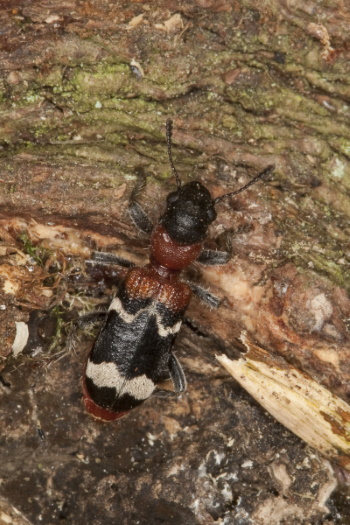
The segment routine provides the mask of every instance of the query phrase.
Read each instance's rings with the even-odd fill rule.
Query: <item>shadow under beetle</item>
[[[236,195],[248,188],[273,170],[275,166],[269,166],[260,173],[242,188],[213,199],[207,188],[196,180],[183,185],[173,164],[171,148],[172,120],[166,120],[167,147],[169,160],[178,188],[167,196],[165,210],[155,228],[137,200],[137,196],[145,180],[140,181],[133,190],[129,204],[129,213],[136,226],[142,231],[150,234],[151,251],[149,262],[145,267],[137,267],[129,261],[112,254],[95,252],[94,260],[103,264],[116,264],[125,267],[122,283],[105,316],[102,327],[87,360],[83,385],[83,398],[86,409],[94,417],[103,421],[111,421],[122,417],[151,396],[160,382],[170,375],[176,393],[180,393],[186,390],[186,380],[182,367],[171,350],[193,291],[205,302],[212,306],[219,306],[220,301],[201,286],[179,281],[180,273],[194,261],[207,265],[223,265],[231,258],[228,252],[202,249],[209,225],[216,219],[215,205],[225,198]]]

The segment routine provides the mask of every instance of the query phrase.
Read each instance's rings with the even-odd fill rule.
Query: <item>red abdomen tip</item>
[[[83,397],[83,401],[85,408],[90,415],[96,419],[104,422],[113,421],[121,418],[130,412],[129,411],[121,412],[114,412],[99,406],[92,400],[86,388],[85,380],[83,379],[82,383]]]

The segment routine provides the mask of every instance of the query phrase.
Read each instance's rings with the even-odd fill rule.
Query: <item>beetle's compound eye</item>
[[[179,193],[177,192],[171,192],[167,197],[167,203],[170,204],[171,204],[175,202],[179,199]]]

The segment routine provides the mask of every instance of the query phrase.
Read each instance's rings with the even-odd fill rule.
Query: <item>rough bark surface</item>
[[[4,523],[141,524],[335,524],[349,521],[348,496],[335,491],[336,481],[330,465],[264,412],[215,362],[215,352],[237,357],[242,332],[308,374],[348,402],[350,397],[349,277],[350,159],[350,83],[349,36],[350,8],[340,1],[254,1],[212,0],[145,2],[55,0],[6,2],[0,0],[0,167],[1,345],[0,422],[0,518]],[[179,399],[152,399],[125,419],[110,425],[96,424],[82,411],[80,376],[92,340],[83,339],[76,349],[62,350],[61,333],[77,312],[107,301],[115,289],[83,265],[93,249],[107,249],[144,264],[147,258],[148,240],[136,232],[126,212],[127,201],[140,169],[147,175],[148,185],[141,199],[154,222],[160,214],[166,194],[174,187],[166,154],[164,126],[167,117],[174,119],[174,161],[184,181],[200,178],[215,196],[237,188],[270,163],[276,166],[273,176],[236,198],[218,205],[218,219],[209,233],[208,248],[223,245],[228,231],[233,243],[233,260],[222,268],[194,268],[191,275],[224,299],[219,311],[211,311],[194,299],[176,348],[189,380],[189,391]],[[22,356],[14,358],[12,350],[17,324],[29,322],[30,338]]]

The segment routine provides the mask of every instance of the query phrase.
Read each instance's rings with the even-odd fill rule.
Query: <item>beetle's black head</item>
[[[164,226],[171,239],[181,244],[195,244],[203,241],[206,235],[208,227],[215,219],[217,215],[215,209],[214,202],[208,190],[199,181],[194,181],[181,186],[175,191],[170,193],[167,198],[167,204],[165,212],[160,219],[160,223]]]
[[[172,160],[172,123],[171,119],[167,119],[166,124],[166,131],[168,155],[171,168],[175,176],[177,187],[177,191],[170,193],[167,198],[167,204],[165,212],[159,221],[164,227],[171,239],[180,244],[186,245],[199,243],[203,241],[206,235],[208,227],[215,219],[217,215],[215,209],[215,205],[227,197],[234,196],[244,191],[274,169],[273,165],[269,166],[242,187],[235,191],[220,196],[215,199],[212,198],[208,190],[198,181],[194,181],[181,186],[181,181]]]

